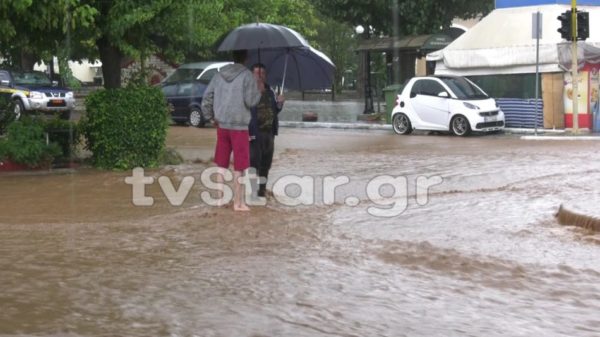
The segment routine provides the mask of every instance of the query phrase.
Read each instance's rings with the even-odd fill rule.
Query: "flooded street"
[[[0,174],[0,336],[249,336],[600,336],[600,233],[558,224],[553,215],[561,204],[600,216],[600,141],[525,141],[507,134],[461,138],[444,135],[395,136],[391,131],[364,131],[282,128],[279,135],[269,185],[278,185],[266,207],[254,207],[250,213],[234,213],[231,209],[211,207],[202,202],[201,193],[208,190],[199,182],[203,171],[211,165],[215,130],[171,126],[167,145],[182,153],[188,163],[144,172],[156,180],[146,187],[146,195],[155,199],[152,207],[133,206],[132,187],[124,182],[133,172],[106,172],[87,168],[71,171]],[[181,206],[172,206],[156,181],[160,176],[168,176],[176,188],[184,177],[194,177],[193,189]],[[348,182],[328,195],[325,180],[345,176]],[[311,181],[312,192],[292,183],[303,177]]]

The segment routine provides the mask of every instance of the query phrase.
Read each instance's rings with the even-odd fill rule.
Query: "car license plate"
[[[64,104],[64,100],[60,99],[51,99],[50,102],[51,105],[56,106],[63,106]]]
[[[484,122],[491,122],[496,121],[496,117],[494,116],[487,116],[485,117],[484,118]]]

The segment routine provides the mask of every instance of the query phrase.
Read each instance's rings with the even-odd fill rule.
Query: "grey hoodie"
[[[206,117],[215,119],[218,123],[220,128],[238,130],[248,130],[248,126],[251,118],[250,108],[258,104],[261,95],[253,75],[244,65],[236,63],[224,67],[213,77],[206,90],[203,97],[201,108]]]

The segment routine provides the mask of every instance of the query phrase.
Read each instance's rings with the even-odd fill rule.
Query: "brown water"
[[[135,207],[131,200],[131,187],[123,181],[132,172],[101,172],[89,169],[68,172],[0,175],[0,336],[551,336],[598,336],[600,332],[600,234],[558,225],[553,216],[560,202],[597,212],[600,172],[598,142],[530,142],[507,136],[460,138],[432,135],[395,136],[387,132],[283,129],[278,139],[271,184],[287,174],[315,177],[315,206],[287,207],[285,198],[279,194],[265,207],[255,207],[248,215],[203,205],[199,196],[204,189],[198,182],[182,206],[171,206],[155,182],[147,187],[147,195],[156,199],[153,207]],[[168,175],[175,183],[187,175],[198,179],[212,156],[214,131],[173,127],[167,141],[193,163],[146,172],[148,176]],[[408,185],[407,208],[399,215],[387,218],[369,215],[368,208],[384,208],[381,202],[397,200],[383,187],[380,199],[369,201],[365,190],[372,178],[383,174],[406,178]],[[351,182],[337,191],[335,205],[325,205],[319,192],[324,176],[348,176]],[[421,205],[414,199],[417,176],[441,176],[442,183],[431,187],[427,204]],[[358,206],[345,205],[348,196],[357,198]]]

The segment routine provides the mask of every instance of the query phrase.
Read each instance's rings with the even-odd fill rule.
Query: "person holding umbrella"
[[[250,180],[253,197],[265,197],[266,193],[266,181],[272,162],[274,150],[274,139],[278,132],[278,114],[282,109],[285,99],[283,95],[276,96],[274,92],[266,81],[267,77],[267,72],[265,66],[260,63],[253,64],[251,69],[256,79],[258,87],[261,92],[261,97],[257,106],[251,109],[251,118],[249,127],[250,141],[250,163],[251,167],[255,168],[256,172],[262,181],[257,185],[257,178],[251,177]]]
[[[204,94],[201,107],[206,116],[213,117],[217,130],[217,139],[214,158],[215,163],[220,169],[217,179],[218,186],[223,186],[225,170],[229,168],[230,158],[232,151],[234,156],[233,207],[234,211],[249,211],[244,199],[244,191],[240,183],[243,172],[249,167],[249,133],[248,129],[251,116],[250,109],[258,104],[261,96],[256,79],[244,64],[247,57],[247,50],[233,50],[233,64],[223,67],[220,72],[215,75],[209,84]],[[223,191],[221,191],[221,197],[223,197]]]

